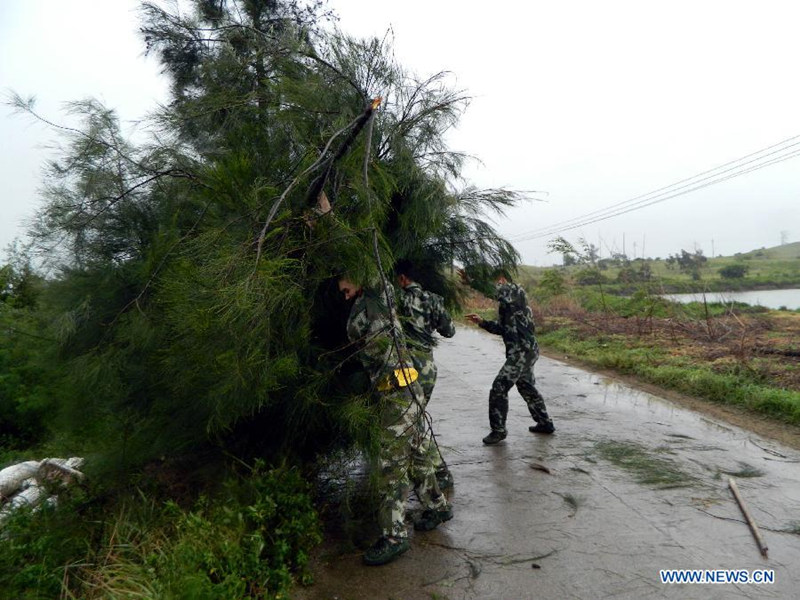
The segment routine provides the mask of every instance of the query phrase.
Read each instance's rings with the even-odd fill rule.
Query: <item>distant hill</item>
[[[708,256],[709,260],[728,262],[739,260],[766,259],[772,259],[783,260],[800,258],[800,241],[767,248],[756,249],[747,252],[737,253],[731,256],[718,255],[713,259]],[[551,266],[542,266],[536,267],[529,265],[523,265],[527,268],[534,270],[541,270],[561,266],[555,263]],[[650,257],[645,260],[651,261],[656,260]],[[660,258],[659,262],[664,260]],[[676,254],[680,254],[679,250]]]
[[[630,295],[643,280],[655,283],[665,292],[723,291],[800,288],[800,241],[789,244],[753,250],[728,256],[707,257],[700,270],[700,278],[696,279],[691,273],[682,271],[669,264],[663,259],[639,259],[626,263],[604,259],[599,266],[605,292]],[[588,286],[597,284],[598,277],[586,272],[589,265],[577,264],[565,268],[555,267],[563,274],[567,275],[573,285]],[[520,284],[532,286],[538,285],[545,272],[554,267],[535,267],[522,265],[519,272]],[[745,265],[745,276],[732,278],[722,276],[723,269],[733,265]],[[637,272],[641,273],[646,262],[648,280],[635,279]]]
[[[746,253],[738,253],[733,256],[736,258],[745,258],[743,257],[756,258],[789,259],[800,258],[800,241],[768,248],[756,249]]]

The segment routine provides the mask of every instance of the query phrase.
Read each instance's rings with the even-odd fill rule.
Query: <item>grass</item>
[[[567,325],[539,334],[539,342],[542,347],[580,360],[594,366],[613,370],[668,389],[721,404],[736,406],[789,424],[800,425],[800,391],[774,386],[768,372],[758,368],[749,368],[736,363],[716,365],[710,362],[701,362],[690,356],[675,351],[659,340],[651,340],[625,335],[611,335],[599,333],[587,338],[573,327]]]
[[[695,482],[694,478],[681,470],[675,461],[656,454],[645,446],[633,442],[603,441],[595,444],[595,448],[602,458],[623,469],[633,474],[637,483],[651,486],[661,489],[666,489],[690,486]]]
[[[645,261],[652,271],[651,283],[663,293],[697,292],[706,291],[736,291],[760,289],[800,287],[800,241],[790,244],[769,248],[764,248],[731,256],[709,257],[700,271],[701,280],[694,280],[691,275],[669,268],[662,258],[634,259],[630,264],[636,269]],[[604,284],[606,293],[624,293],[630,290],[631,285],[617,282],[622,267],[613,265],[601,271],[606,280]],[[520,281],[533,289],[548,268],[525,266],[520,269]],[[746,276],[740,279],[724,279],[719,273],[720,269],[731,265],[745,265],[748,269]],[[574,265],[563,269],[569,276],[573,276],[586,269],[586,265]],[[554,254],[554,262],[558,258]]]
[[[102,494],[92,498],[80,487],[71,488],[59,496],[59,503],[33,514],[29,511],[16,511],[4,528],[4,546],[0,558],[0,587],[7,598],[59,598],[92,600],[102,598],[199,598],[218,600],[254,598],[288,598],[293,583],[310,583],[309,552],[320,540],[319,523],[304,481],[296,471],[285,468],[268,471],[258,464],[249,474],[226,481],[213,499],[201,495],[190,509],[169,501],[157,501],[140,492],[111,499]]]
[[[738,470],[732,471],[720,470],[720,473],[733,477],[742,478],[752,478],[764,476],[764,471],[749,464],[740,462]]]

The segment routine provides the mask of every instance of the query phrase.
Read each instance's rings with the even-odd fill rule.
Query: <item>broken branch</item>
[[[759,547],[761,555],[767,558],[768,556],[768,548],[764,541],[756,524],[745,504],[739,492],[738,487],[733,478],[729,478],[729,486],[744,516]]]

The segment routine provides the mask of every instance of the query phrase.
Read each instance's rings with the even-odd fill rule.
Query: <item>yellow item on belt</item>
[[[418,379],[418,371],[412,367],[403,367],[405,368],[395,369],[393,375],[388,375],[379,382],[377,386],[378,391],[385,392],[397,387],[406,387]]]

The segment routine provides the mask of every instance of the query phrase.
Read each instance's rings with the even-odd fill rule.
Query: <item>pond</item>
[[[761,306],[772,309],[777,309],[783,307],[793,310],[800,309],[800,289],[782,289],[778,290],[762,290],[719,292],[709,292],[705,293],[706,302],[719,302],[723,303],[740,302],[755,306]],[[667,299],[683,303],[696,302],[703,302],[703,293],[691,293],[689,294],[668,294],[663,296]]]

